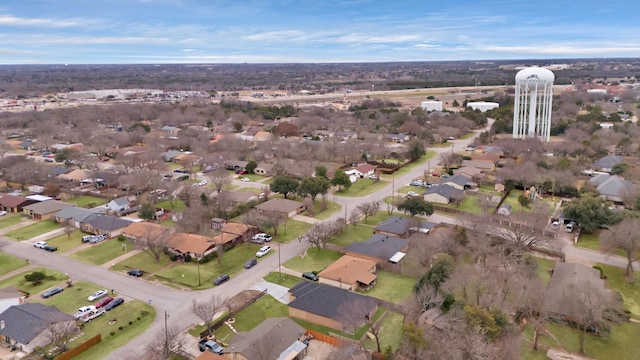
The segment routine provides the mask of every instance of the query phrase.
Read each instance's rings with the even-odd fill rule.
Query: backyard
[[[59,224],[53,221],[47,220],[43,220],[27,226],[16,229],[5,234],[8,237],[20,241],[30,239],[37,236],[60,228]]]
[[[383,270],[377,270],[377,280],[376,285],[363,294],[397,304],[401,304],[408,297],[412,295],[412,289],[417,279]]]
[[[381,349],[383,352],[389,347],[395,351],[400,347],[402,339],[404,316],[400,313],[391,311],[387,311],[380,325],[378,336],[380,343]],[[369,349],[376,349],[377,351],[375,340],[371,339],[367,339],[365,342],[365,346]]]
[[[86,195],[76,197],[68,199],[64,201],[77,207],[86,208],[91,208],[108,203],[108,200],[103,198]]]

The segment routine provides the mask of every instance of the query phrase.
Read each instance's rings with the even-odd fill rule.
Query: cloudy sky
[[[405,0],[255,0],[12,0],[0,2],[0,64],[67,63],[72,64],[95,63],[246,63],[347,62],[512,59],[600,57],[640,57],[640,0],[585,1],[545,0],[423,0],[419,1]]]

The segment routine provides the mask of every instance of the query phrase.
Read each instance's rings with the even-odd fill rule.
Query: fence
[[[95,336],[89,339],[81,344],[70,350],[61,354],[54,359],[56,360],[69,360],[97,344],[101,342],[101,332]]]
[[[335,337],[315,331],[310,329],[306,329],[306,331],[305,335],[308,336],[310,335],[313,336],[313,339],[338,347],[342,345],[342,341]]]
[[[265,290],[257,294],[242,304],[238,307],[234,308],[229,308],[229,313],[221,319],[217,321],[210,326],[210,331],[214,331],[221,327],[227,319],[232,317],[236,314],[255,302],[268,293],[266,289]],[[209,329],[204,329],[200,334],[200,338],[203,338],[209,334]]]

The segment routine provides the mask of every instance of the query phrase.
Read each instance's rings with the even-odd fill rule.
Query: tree
[[[39,285],[46,277],[45,273],[40,271],[34,271],[34,272],[24,275],[25,280],[29,281],[30,282],[34,285]]]
[[[294,123],[287,121],[281,121],[275,128],[273,133],[277,136],[285,137],[285,138],[293,136],[297,136],[299,132],[298,128]]]
[[[222,190],[224,186],[230,182],[230,179],[228,174],[222,167],[211,172],[210,176],[209,176],[211,180],[215,187],[217,193],[219,194]]]
[[[417,196],[413,196],[411,197],[406,197],[402,202],[398,204],[397,208],[405,213],[409,214],[413,217],[417,215],[422,215],[429,216],[434,213],[434,208],[432,204]]]
[[[185,341],[185,337],[181,336],[181,332],[176,326],[172,326],[164,329],[156,334],[151,342],[146,347],[146,351],[143,358],[149,360],[164,360],[173,358],[175,356],[179,358],[190,358],[190,356],[186,350],[187,345]],[[165,313],[165,317],[170,315]]]
[[[613,175],[623,175],[628,169],[628,165],[625,163],[619,163],[612,166],[610,174]]]
[[[341,320],[344,325],[346,331],[349,331],[355,334],[355,330],[364,325],[369,325],[369,332],[373,337],[376,343],[377,351],[382,352],[379,339],[380,322],[377,323],[373,321],[373,314],[368,312],[371,308],[371,305],[369,299],[356,299],[351,301],[345,302],[337,309]]]
[[[326,179],[321,177],[309,177],[302,180],[299,185],[297,191],[302,197],[310,196],[313,202],[319,194],[325,195],[327,193],[330,186],[330,182]]]
[[[379,210],[380,205],[379,202],[375,201],[368,201],[370,202],[365,202],[358,205],[357,208],[364,216],[365,218],[365,223],[368,219],[368,216],[372,216],[376,214]]]
[[[625,272],[625,276],[632,276],[633,272],[633,262],[638,260],[638,254],[640,250],[640,235],[637,230],[640,229],[640,219],[630,217],[623,220],[619,223],[613,226],[608,230],[602,232],[600,238],[600,245],[606,253],[615,254],[618,249],[623,250],[627,259],[627,264]]]
[[[403,329],[402,344],[401,352],[405,355],[410,356],[410,359],[415,360],[421,360],[426,358],[424,352],[427,348],[428,344],[424,330],[411,321],[404,323]]]
[[[257,163],[255,161],[251,160],[252,161],[249,161],[245,167],[245,169],[249,174],[253,174],[256,167],[257,167]]]
[[[333,179],[331,180],[331,184],[338,187],[338,191],[340,191],[342,186],[346,189],[350,188],[352,184],[349,178],[344,171],[340,169],[335,171]]]
[[[330,223],[324,222],[322,223],[317,223],[307,232],[305,236],[307,241],[318,248],[324,248],[327,243],[330,242],[331,238],[337,234],[337,230],[338,228],[335,223]]]
[[[64,321],[53,323],[47,327],[45,334],[47,346],[56,354],[60,354],[68,350],[67,346],[73,336],[77,333],[78,329],[77,325],[72,321]]]
[[[566,218],[574,220],[579,224],[583,232],[590,233],[604,225],[614,225],[618,220],[613,212],[606,205],[605,200],[593,193],[585,193],[580,198],[574,199],[566,204],[563,210]]]
[[[138,212],[138,217],[139,217],[144,220],[149,221],[150,221],[155,219],[156,211],[155,206],[149,203],[144,203],[140,205]]]
[[[327,168],[324,166],[316,166],[315,169],[315,176],[323,178],[328,179],[327,172]]]
[[[216,315],[219,311],[223,309],[224,303],[221,299],[214,295],[212,295],[208,300],[200,301],[195,300],[197,299],[192,299],[192,309],[193,313],[201,319],[206,327],[208,331],[208,335],[211,336],[212,332],[211,326]]]
[[[362,215],[360,210],[356,208],[352,210],[349,217],[349,221],[354,227],[355,228],[360,220],[361,216]]]
[[[502,330],[498,325],[492,313],[485,309],[479,306],[469,305],[465,305],[464,310],[468,325],[471,329],[480,329],[489,339],[494,340],[501,334]]]
[[[160,230],[157,228],[149,226],[148,225],[143,236],[136,237],[133,241],[134,246],[140,250],[141,250],[153,257],[156,262],[160,262],[160,257],[168,243],[170,239],[170,229]]]
[[[286,200],[289,196],[297,191],[299,185],[298,181],[290,177],[283,175],[276,177],[272,183],[270,184],[270,188],[273,192],[282,194]]]
[[[72,223],[73,219],[71,218],[64,220],[64,231],[67,235],[69,241],[71,235],[75,230]]]
[[[414,139],[409,142],[408,147],[408,154],[410,161],[416,161],[426,154],[426,149],[425,151],[424,145],[422,141],[418,139]]]

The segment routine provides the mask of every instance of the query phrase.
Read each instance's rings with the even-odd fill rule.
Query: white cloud
[[[57,27],[70,27],[79,25],[78,21],[68,20],[58,20],[42,18],[22,18],[9,15],[0,15],[0,25],[15,26],[34,26]]]

